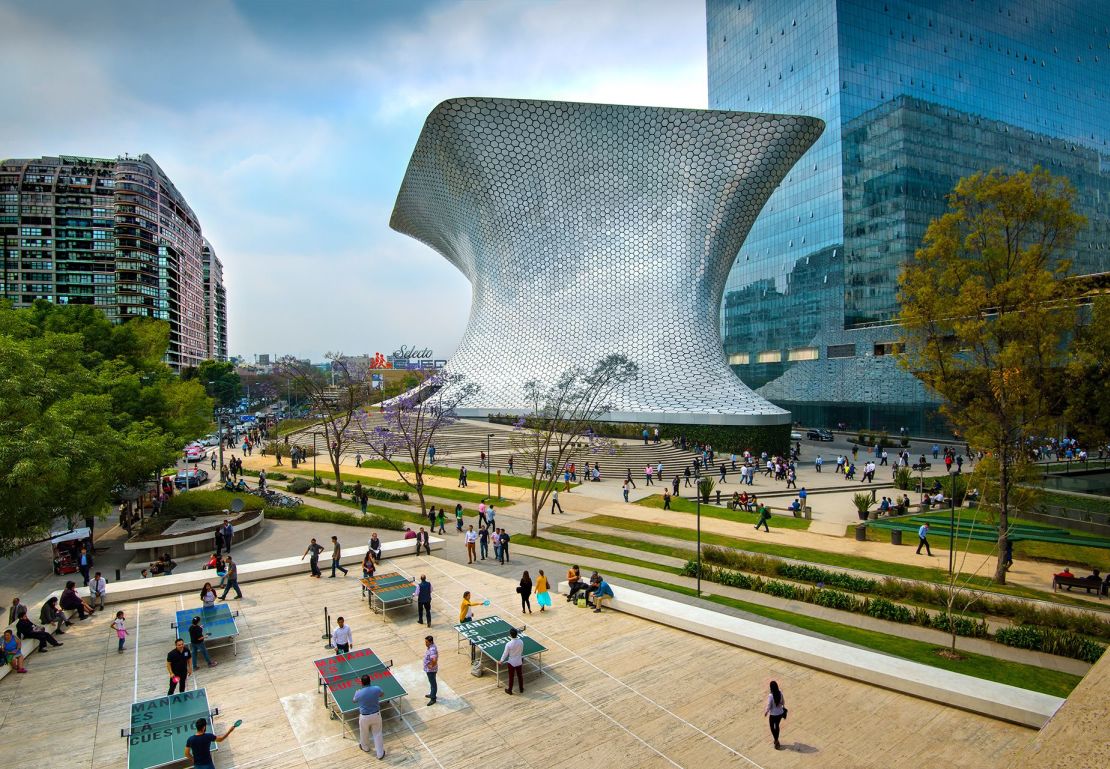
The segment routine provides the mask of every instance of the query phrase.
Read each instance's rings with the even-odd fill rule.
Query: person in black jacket
[[[421,575],[417,588],[418,622],[423,623],[426,614],[428,627],[431,627],[431,612],[432,584],[427,580],[426,575]]]
[[[16,624],[17,634],[24,639],[36,639],[39,643],[38,651],[43,652],[47,651],[47,644],[57,647],[63,645],[62,642],[57,641],[54,636],[42,629],[37,629],[35,625],[30,621],[25,610],[20,614]]]
[[[522,608],[522,612],[532,613],[530,602],[530,598],[532,591],[533,584],[528,571],[524,571],[517,590],[520,596]]]
[[[60,610],[58,606],[58,596],[53,596],[45,602],[40,610],[40,623],[47,628],[52,625],[55,625],[54,635],[65,633],[64,627],[72,625],[72,623],[66,619],[65,613]]]
[[[422,546],[426,552],[430,557],[430,544],[429,533],[422,528],[419,529],[416,540],[416,553],[419,554]]]

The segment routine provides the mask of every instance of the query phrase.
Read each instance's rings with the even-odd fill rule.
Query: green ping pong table
[[[472,660],[480,653],[483,666],[495,672],[495,681],[500,685],[500,673],[505,664],[500,661],[505,648],[510,639],[510,632],[514,626],[497,616],[493,616],[460,624],[454,626],[457,633],[457,652],[464,640],[470,644]],[[519,637],[524,643],[523,656],[525,660],[534,656],[542,661],[542,653],[548,649],[524,633],[526,627],[517,628]],[[539,668],[540,662],[532,661]]]
[[[177,637],[181,638],[188,648],[190,644],[189,628],[194,617],[200,617],[206,638],[205,645],[210,650],[216,647],[231,644],[233,649],[233,654],[237,654],[236,638],[238,634],[235,618],[239,615],[238,611],[233,612],[225,603],[208,607],[201,607],[176,612],[176,620],[170,627],[177,630]]]
[[[209,731],[214,731],[212,717],[218,714],[218,709],[211,709],[204,688],[133,703],[131,707],[130,728],[121,731],[121,735],[128,739],[128,769],[153,769],[184,762],[185,744],[189,737],[196,733],[196,720],[206,718]],[[212,743],[212,751],[218,750],[218,744]]]
[[[395,701],[408,694],[391,672],[392,661],[385,663],[371,650],[367,648],[316,660],[314,663],[318,672],[318,689],[323,691],[324,703],[333,719],[343,721],[346,728],[351,729],[354,739],[358,740],[357,727],[358,708],[353,699],[355,693],[361,686],[361,676],[369,675],[373,684],[383,689],[380,702],[383,707],[389,704],[400,716],[400,709]]]
[[[369,608],[376,613],[380,613],[385,616],[389,608],[410,604],[414,602],[415,585],[409,577],[394,572],[371,578],[359,579],[364,594],[368,594]]]

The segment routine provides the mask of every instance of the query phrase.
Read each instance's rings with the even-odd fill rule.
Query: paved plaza
[[[516,572],[495,575],[437,558],[405,557],[386,564],[414,575],[425,573],[434,585],[433,629],[416,624],[415,610],[391,612],[387,619],[370,613],[355,577],[315,580],[303,575],[244,584],[245,598],[232,604],[240,612],[237,656],[227,646],[212,653],[220,666],[201,669],[188,685],[206,688],[219,734],[240,717],[245,725],[220,746],[216,766],[235,769],[335,765],[369,760],[325,709],[313,661],[329,654],[321,638],[324,607],[350,621],[356,649],[368,647],[393,665],[393,673],[408,692],[397,718],[386,718],[386,764],[419,767],[699,767],[882,767],[919,765],[926,755],[931,765],[966,766],[1002,765],[1035,735],[1030,730],[776,660],[616,612],[596,614],[556,600],[552,612],[521,617],[515,592]],[[127,742],[119,733],[128,724],[130,703],[166,694],[164,660],[176,632],[170,627],[177,612],[194,602],[192,594],[111,605],[126,612],[131,633],[125,655],[117,655],[105,613],[77,625],[64,638],[66,647],[29,659],[27,676],[8,676],[0,685],[0,765],[25,766],[30,746],[46,746],[71,767],[121,767],[126,760]],[[460,596],[464,589],[492,602],[475,616],[497,615],[519,625],[547,647],[540,671],[527,667],[525,695],[506,696],[489,673],[473,678],[467,653],[456,653],[455,624]],[[762,712],[767,682],[773,678],[782,685],[791,713],[783,731],[784,752],[773,751]],[[425,708],[426,681],[420,669],[424,634],[434,633],[441,652],[439,704]]]

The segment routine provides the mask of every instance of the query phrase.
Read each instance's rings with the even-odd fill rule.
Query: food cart
[[[52,533],[50,542],[52,546],[54,573],[58,575],[74,573],[78,571],[79,555],[82,547],[87,547],[92,552],[91,530],[85,526],[65,532]]]

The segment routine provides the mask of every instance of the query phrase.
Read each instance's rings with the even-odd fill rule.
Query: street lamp
[[[701,541],[700,532],[700,500],[701,496],[700,483],[700,467],[696,465],[695,470],[695,489],[696,509],[697,531],[697,597],[701,597],[701,549],[700,545]]]
[[[313,431],[313,488],[315,492],[317,484],[317,480],[316,457],[317,452],[316,445],[317,433]]]
[[[950,518],[950,529],[949,538],[950,542],[949,553],[949,575],[952,575],[954,566],[954,497],[955,483],[954,481],[950,490],[954,493],[949,496]]]
[[[491,497],[490,477],[491,473],[491,442],[492,434],[487,434],[486,470],[487,476],[487,498]]]

